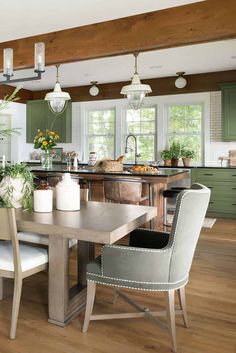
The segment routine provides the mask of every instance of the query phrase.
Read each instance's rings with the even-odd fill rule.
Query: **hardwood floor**
[[[165,353],[170,352],[170,343],[168,335],[157,326],[147,319],[134,319],[92,322],[86,335],[81,333],[83,318],[82,314],[78,317],[66,328],[61,328],[47,323],[47,274],[43,273],[34,276],[24,281],[16,340],[12,341],[8,338],[10,322],[13,286],[10,280],[5,281],[5,298],[0,304],[0,353],[9,353],[119,353],[123,352],[131,353],[152,352]],[[190,276],[190,280],[186,290],[190,329],[185,329],[181,318],[177,317],[177,341],[179,353],[236,353],[236,220],[217,220],[212,229],[203,229],[197,248]],[[112,294],[112,288],[98,286],[95,308],[95,312],[129,311],[130,307],[119,298],[115,305],[111,304]],[[164,293],[150,293],[133,291],[133,298],[146,307],[160,309],[164,304]],[[75,270],[76,266],[73,254],[72,255],[71,265],[72,273],[71,281],[75,278]]]

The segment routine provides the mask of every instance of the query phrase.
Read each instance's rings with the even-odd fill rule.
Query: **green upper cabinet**
[[[33,141],[38,129],[43,130],[48,129],[54,131],[60,135],[58,142],[65,143],[72,143],[72,106],[71,102],[68,102],[66,109],[62,114],[56,115],[52,113],[48,106],[48,103],[44,100],[33,100],[27,102],[26,129],[26,143],[33,143]]]
[[[236,141],[236,84],[227,84],[222,86],[222,137],[223,141]]]

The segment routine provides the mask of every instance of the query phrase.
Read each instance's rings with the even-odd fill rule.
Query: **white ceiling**
[[[186,4],[199,1],[183,0],[137,0],[133,1],[121,0],[74,0],[42,0],[38,2],[30,0],[0,0],[1,13],[9,13],[10,8],[10,16],[2,16],[0,23],[0,42],[73,27],[109,20]],[[179,70],[191,74],[236,69],[236,40],[223,41],[141,53],[138,59],[140,78],[154,78],[172,76]],[[98,83],[105,83],[129,80],[133,72],[133,55],[125,55],[61,65],[60,70],[60,80],[63,87],[88,85],[92,81],[98,81]],[[31,90],[48,89],[52,88],[55,82],[55,67],[47,67],[42,80],[23,83],[23,87]],[[32,70],[15,71],[15,77],[32,76]]]
[[[64,29],[120,18],[171,7],[180,6],[186,4],[202,1],[204,0],[124,0],[48,0],[0,0],[1,17],[0,26],[0,42],[11,40]]]
[[[236,39],[232,40],[208,43],[168,49],[141,53],[138,58],[138,66],[141,79],[174,76],[177,71],[184,71],[188,74],[192,74],[236,69]],[[60,80],[62,87],[88,85],[92,81],[98,81],[98,83],[104,83],[130,80],[133,72],[134,60],[132,55],[118,56],[60,65]],[[25,82],[22,87],[32,90],[47,89],[53,88],[55,81],[55,66],[47,67],[42,79],[39,81]],[[32,76],[32,70],[24,70],[15,72],[15,77]]]

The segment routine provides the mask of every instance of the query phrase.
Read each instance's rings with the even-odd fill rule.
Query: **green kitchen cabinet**
[[[33,141],[38,129],[43,130],[44,130],[47,124],[46,118],[47,119],[45,111],[45,105],[44,103],[43,105],[41,100],[36,100],[34,101],[28,101],[27,103],[26,118],[26,142],[29,143],[33,143]]]
[[[236,141],[236,84],[226,84],[222,86],[222,140],[225,141]]]
[[[192,183],[200,183],[208,187],[211,191],[211,196],[208,209],[208,216],[227,218],[236,218],[236,168],[226,168],[222,169],[218,168],[196,168],[191,170]]]
[[[26,143],[33,143],[34,138],[38,130],[38,129],[43,130],[48,129],[54,131],[59,134],[60,138],[57,142],[66,143],[72,143],[72,105],[69,101],[65,110],[62,114],[56,115],[52,113],[48,106],[48,103],[44,100],[33,100],[27,102],[26,125]]]

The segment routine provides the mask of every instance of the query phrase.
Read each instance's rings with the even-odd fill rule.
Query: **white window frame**
[[[99,112],[106,111],[110,110],[111,112],[113,109],[114,113],[114,134],[110,135],[112,134],[107,135],[105,134],[94,135],[96,136],[113,137],[114,135],[113,149],[114,147],[114,156],[110,156],[113,158],[115,158],[116,154],[116,108],[114,107],[112,108],[100,109],[88,109],[87,112],[87,119],[88,119],[87,123],[87,127],[88,129],[89,122],[89,113],[94,112]],[[87,128],[87,150],[89,147],[89,138],[93,135],[90,135],[88,130]],[[90,152],[89,150],[88,153]]]
[[[166,104],[167,114],[167,136],[166,134],[167,143],[167,145],[169,141],[169,137],[172,135],[174,135],[174,133],[169,132],[169,108],[173,106],[185,106],[198,105],[202,107],[201,116],[201,133],[195,134],[201,137],[201,158],[200,162],[201,164],[204,163],[204,103],[201,101],[197,102],[181,103],[175,104],[177,103]],[[176,136],[194,136],[194,133],[190,133],[183,132],[185,133],[177,133]]]
[[[151,133],[152,137],[154,134],[154,160],[158,159],[157,158],[157,136],[158,122],[157,124],[158,116],[158,108],[156,104],[144,104],[141,108],[141,109],[146,108],[154,108],[155,110],[155,131],[152,135]],[[122,145],[124,151],[125,145],[125,140],[127,135],[129,134],[127,126],[127,111],[131,109],[127,107],[126,107],[125,111],[124,126],[123,132]],[[136,134],[134,135],[138,137],[143,136],[148,136],[148,134]],[[141,163],[147,162],[141,159],[141,158],[137,161]],[[140,151],[136,151],[139,153],[140,153]],[[142,155],[140,156],[142,157]]]
[[[157,160],[160,160],[160,152],[167,147],[168,139],[167,141],[168,123],[168,113],[167,106],[171,104],[178,105],[186,104],[186,105],[199,103],[203,104],[203,113],[202,120],[203,134],[202,139],[203,147],[203,163],[207,164],[210,159],[210,92],[206,92],[202,93],[197,93],[185,94],[162,96],[146,97],[144,107],[150,107],[155,106],[157,107],[156,112],[157,119],[156,120],[156,149],[155,151]],[[81,102],[81,146],[83,159],[83,163],[88,161],[88,147],[86,139],[87,135],[88,127],[86,124],[86,115],[88,118],[88,110],[98,110],[115,109],[116,124],[115,131],[115,157],[124,154],[126,131],[125,125],[126,123],[126,112],[128,108],[127,101],[126,99],[118,99],[116,100],[105,100],[89,102]]]
[[[117,128],[117,111],[118,111],[115,100],[108,100],[110,101],[105,101],[85,102],[81,103],[81,133],[80,137],[81,137],[82,158],[82,162],[83,162],[87,163],[89,156],[88,135],[88,124],[89,112],[92,111],[97,111],[110,110],[110,109],[114,110],[115,114],[115,118],[114,139],[114,153],[116,157],[117,151],[117,131],[119,131]]]

